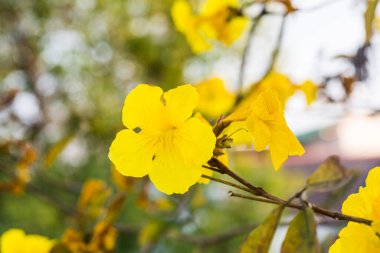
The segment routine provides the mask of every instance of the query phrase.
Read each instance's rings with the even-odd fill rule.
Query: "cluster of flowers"
[[[210,124],[199,114],[193,114],[199,100],[199,96],[195,87],[188,85],[183,85],[164,93],[161,88],[144,84],[140,84],[127,95],[122,113],[123,123],[127,128],[118,133],[110,148],[109,156],[118,171],[125,176],[140,177],[148,175],[158,190],[167,194],[178,193],[185,193],[189,188],[200,180],[206,169],[202,168],[213,157],[217,139]],[[255,147],[258,152],[269,147],[274,167],[278,170],[289,155],[302,155],[305,150],[288,127],[285,120],[282,106],[276,92],[270,89],[265,89],[259,93],[251,103],[226,117],[223,121],[226,125],[235,122],[245,122],[248,129],[252,134]]]

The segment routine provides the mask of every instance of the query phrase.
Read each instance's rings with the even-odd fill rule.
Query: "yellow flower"
[[[213,78],[199,83],[195,86],[199,94],[199,98],[198,110],[203,114],[208,117],[213,118],[218,118],[222,115],[226,113],[231,109],[234,104],[235,100],[235,95],[231,92],[225,89],[224,82],[219,78]]]
[[[279,100],[273,92],[268,90],[261,93],[257,98],[251,108],[251,112],[247,119],[247,125],[253,136],[255,149],[259,151],[265,150],[268,145],[273,165],[277,171],[287,159],[289,155],[297,155],[299,156],[304,154],[304,149],[290,129],[289,129],[285,120],[282,108]]]
[[[294,95],[296,91],[302,91],[305,96],[307,104],[310,105],[315,100],[317,91],[317,86],[312,82],[308,80],[300,85],[295,84],[286,76],[280,73],[276,72],[271,72],[269,75],[257,84],[253,86],[244,100],[240,104],[237,109],[243,108],[250,104],[262,91],[269,89],[275,91],[278,97],[281,104],[282,108],[285,108],[286,103],[288,99]]]
[[[263,90],[272,89],[276,91],[279,100],[281,104],[282,108],[285,108],[286,101],[292,96],[294,95],[296,88],[292,83],[288,77],[282,74],[275,72],[273,72],[267,76],[259,85],[259,89],[258,93],[259,93]]]
[[[300,156],[304,154],[304,149],[287,125],[281,104],[275,91],[269,89],[259,93],[250,106],[242,109],[230,115],[226,119],[226,121],[246,121],[248,129],[253,136],[253,141],[255,150],[260,151],[265,150],[268,146],[270,153],[272,162],[275,169],[277,171],[287,159],[289,155],[296,155]]]
[[[372,226],[350,222],[348,224],[339,234],[339,238],[329,250],[330,253],[344,253],[348,252],[357,253],[380,253],[380,241],[379,232],[380,228],[379,224],[380,220],[380,167],[376,167],[370,171],[366,180],[366,187],[361,187],[358,193],[352,194],[347,198],[342,207],[342,212],[345,214],[362,218],[373,220]]]
[[[164,93],[161,88],[142,84],[133,89],[126,98],[122,113],[123,123],[127,128],[118,133],[110,148],[109,157],[119,172],[125,176],[140,177],[148,175],[158,190],[168,194],[186,192],[190,186],[198,182],[202,174],[202,166],[212,157],[216,139],[211,127],[203,122],[197,117],[191,117],[199,99],[195,88],[190,85],[183,85]]]
[[[1,237],[0,242],[0,252],[5,253],[48,253],[53,246],[55,242],[45,237],[38,235],[26,235],[23,230],[19,229],[10,229],[4,233]]]
[[[339,239],[329,248],[329,253],[380,253],[380,240],[378,236],[375,232],[370,226],[350,222],[339,234]]]
[[[210,39],[219,41],[227,45],[231,45],[241,34],[245,29],[247,22],[247,18],[237,15],[236,9],[238,5],[238,0],[205,0],[198,14],[194,14],[193,10],[188,1],[189,0],[176,0],[172,8],[172,15],[174,23],[178,31],[185,34],[188,42],[195,53],[200,53],[208,50],[211,48]]]

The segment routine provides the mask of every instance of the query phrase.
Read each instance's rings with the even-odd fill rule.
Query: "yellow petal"
[[[199,96],[195,88],[188,84],[186,85],[182,85],[168,91],[164,93],[163,97],[165,106],[166,113],[169,121],[172,126],[177,127],[181,126],[187,119],[191,117],[193,111],[197,105],[199,100]]]
[[[128,129],[142,128],[153,131],[160,131],[167,126],[162,124],[161,116],[163,109],[163,104],[160,99],[163,93],[162,89],[158,87],[145,84],[140,84],[135,88],[127,95],[122,112],[122,117],[123,123]]]
[[[24,242],[25,238],[25,232],[19,229],[11,229],[7,231],[1,236],[0,246],[1,248],[0,252],[5,253],[22,252],[22,246]]]
[[[248,23],[248,20],[244,17],[233,17],[227,24],[224,31],[224,35],[222,40],[226,45],[230,45],[238,39],[244,31]]]
[[[328,252],[330,253],[345,253],[343,252],[342,252],[341,245],[341,240],[339,239],[338,238],[330,248]]]
[[[198,118],[194,117],[186,121],[183,127],[178,131],[177,140],[183,154],[187,154],[182,157],[199,164],[204,164],[212,157],[213,151],[215,147],[216,138],[214,134],[210,125],[204,123]]]
[[[158,190],[167,194],[179,193],[180,194],[187,192],[190,186],[191,186],[198,182],[201,177],[202,173],[201,165],[193,166],[190,165],[185,162],[178,156],[179,154],[174,150],[171,152],[167,151],[158,153],[155,157],[151,172],[149,174],[150,179]]]
[[[339,239],[338,245],[334,246],[332,250],[329,251],[329,253],[339,253],[337,252],[346,253],[376,253],[380,252],[380,240],[375,233],[375,232],[371,227],[366,225],[349,222],[347,226],[339,233]]]
[[[223,81],[219,78],[213,78],[199,83],[195,86],[199,94],[200,100],[199,98],[198,110],[203,114],[211,118],[218,118],[222,115],[228,112],[232,107],[234,103],[235,99],[235,95],[231,92],[226,89]]]
[[[49,253],[54,244],[54,241],[48,239],[48,238],[38,235],[28,235],[27,237],[26,235],[26,240],[24,241],[25,245],[25,250],[22,252],[29,253]]]
[[[252,116],[247,119],[247,126],[251,133],[253,137],[254,144],[255,150],[260,151],[266,149],[271,139],[271,131],[269,127],[262,121],[256,117]]]
[[[241,121],[239,122],[232,122],[228,127],[224,129],[220,136],[226,135],[233,139],[233,145],[252,145],[252,143],[253,139],[251,134],[248,130],[247,122],[245,121]]]
[[[380,220],[376,221],[374,221],[371,225],[375,232],[379,234],[380,234]]]
[[[211,46],[198,30],[199,22],[199,18],[193,15],[191,7],[188,1],[182,0],[178,0],[174,2],[171,12],[173,18],[174,24],[178,31],[182,32],[186,37],[188,42],[195,53],[201,53],[210,50]]]
[[[267,89],[274,91],[278,98],[283,109],[284,108],[285,108],[286,101],[293,95],[295,91],[295,87],[294,86],[291,82],[288,77],[280,73],[276,72],[272,72],[260,83],[259,84],[259,92],[263,90],[269,90]]]
[[[261,92],[254,101],[251,106],[252,110],[252,113],[261,120],[266,121],[270,121],[277,120],[278,116],[283,114],[282,108],[279,100],[277,94],[272,90],[268,90],[268,89]]]
[[[54,240],[49,240],[48,238],[38,235],[25,235],[24,231],[17,229],[10,229],[4,233],[1,237],[0,244],[0,251],[3,253],[48,253],[54,244]]]
[[[201,33],[195,30],[195,27],[193,30],[189,30],[186,34],[187,40],[191,48],[194,53],[199,54],[207,51],[211,49],[212,45],[208,42],[206,38],[203,37]]]
[[[303,83],[303,84],[299,86],[299,89],[304,92],[307,104],[309,105],[313,103],[315,100],[316,99],[318,86],[314,83],[308,80]]]
[[[250,113],[251,113],[250,107],[243,107],[245,108],[240,108],[237,110],[236,110],[229,115],[223,120],[226,121],[230,121],[230,122],[234,121],[236,122],[241,121],[245,121]]]
[[[155,145],[157,141],[157,137],[152,137],[152,135],[146,134],[144,129],[137,133],[130,129],[126,129],[119,132],[114,140],[111,145],[109,153],[109,158],[113,163],[118,171],[125,176],[142,177],[148,174],[151,168],[152,160],[156,150]]]
[[[274,166],[275,170],[278,170],[287,159],[289,155],[296,155],[300,156],[304,154],[304,149],[297,139],[288,127],[284,125],[283,129],[277,130],[273,132],[270,144],[270,150],[272,162]]]
[[[362,218],[371,219],[371,215],[372,209],[371,204],[368,200],[368,199],[363,196],[365,194],[362,190],[361,193],[359,193],[351,194],[344,202],[342,206],[342,212],[345,214],[354,216]]]
[[[369,171],[366,181],[366,187],[374,196],[376,195],[380,195],[380,167],[378,166]]]
[[[230,7],[237,7],[238,1],[236,0],[205,0],[202,5],[200,14],[205,16],[212,15],[218,12],[222,9],[224,9]]]
[[[284,162],[288,159],[289,151],[289,141],[287,132],[282,130],[277,130],[272,133],[272,136],[269,149],[270,149],[271,159],[275,170],[278,170]]]
[[[174,23],[178,31],[185,33],[189,28],[189,27],[193,22],[194,17],[193,14],[192,9],[188,1],[182,0],[178,0],[176,1],[175,1],[172,7],[171,12]]]
[[[202,164],[205,164],[212,156],[216,139],[212,131],[211,127],[204,123],[199,119],[195,117],[186,121],[183,126],[168,133],[160,143],[161,147],[157,151],[149,176],[157,189],[167,194],[178,193],[183,193],[187,191],[189,187],[198,182],[202,174]]]
[[[287,126],[279,100],[274,90],[265,90],[259,94],[252,104],[251,114],[247,117],[247,125],[253,136],[255,149],[258,151],[263,151],[268,145],[270,151],[272,162],[277,171],[287,159],[289,155],[301,155],[304,153],[304,149],[290,129]]]

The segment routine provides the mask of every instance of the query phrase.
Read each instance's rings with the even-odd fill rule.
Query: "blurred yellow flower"
[[[211,118],[215,119],[226,113],[231,109],[234,104],[235,100],[235,95],[231,92],[226,89],[223,81],[219,78],[213,78],[199,83],[195,86],[199,94],[199,103],[197,109],[204,115]]]
[[[188,42],[195,53],[201,53],[208,50],[212,47],[209,40],[217,40],[227,45],[231,45],[239,37],[246,27],[247,19],[238,14],[237,8],[238,4],[238,0],[205,0],[200,9],[199,13],[195,14],[192,8],[187,0],[176,0],[172,8],[172,15],[174,23],[178,31],[185,34]]]
[[[78,218],[84,222],[88,220],[86,219],[93,220],[97,219],[105,210],[103,206],[106,202],[110,196],[112,192],[111,188],[109,188],[105,182],[99,179],[88,179],[83,185],[79,199],[77,204],[78,214]]]
[[[211,127],[197,117],[191,117],[199,99],[196,89],[190,85],[183,85],[163,93],[162,88],[141,84],[132,90],[126,98],[122,113],[123,123],[127,128],[118,133],[110,148],[109,157],[119,172],[125,176],[140,177],[148,175],[157,189],[167,194],[186,192],[192,185],[198,182],[202,174],[202,166],[212,157],[216,139]]]
[[[350,222],[348,224],[345,228],[343,228],[339,234],[339,238],[330,249],[329,253],[380,253],[380,239],[379,235],[380,229],[380,171],[380,167],[375,167],[370,171],[366,180],[366,186],[359,189],[359,193],[352,194],[343,202],[342,211],[345,214],[366,219],[373,220],[372,226]]]
[[[153,221],[142,228],[139,233],[138,238],[139,245],[142,247],[146,247],[150,245],[158,240],[160,235],[165,228],[164,223],[157,221]]]
[[[258,92],[255,94],[259,94],[261,91],[269,89],[276,91],[279,100],[281,104],[282,108],[285,108],[286,101],[292,96],[294,95],[296,88],[292,83],[288,77],[282,74],[275,72],[273,72],[270,74],[261,82],[259,84]]]
[[[303,92],[304,93],[307,104],[307,105],[311,105],[315,100],[316,99],[318,86],[313,82],[309,80],[307,80],[299,86],[297,88]]]
[[[251,108],[251,112],[247,118],[247,125],[249,130],[252,134],[254,139],[254,146],[257,151],[263,151],[268,145],[273,165],[277,171],[287,159],[289,155],[297,155],[299,156],[304,154],[304,149],[296,137],[289,128],[286,123],[281,105],[279,100],[275,93],[268,90],[261,93],[254,102]]]
[[[246,120],[247,127],[253,136],[254,150],[261,151],[268,147],[270,152],[272,162],[275,169],[277,171],[287,159],[289,155],[296,155],[300,156],[304,154],[304,149],[296,137],[289,128],[286,122],[281,104],[276,92],[271,89],[267,89],[258,94],[249,107],[241,109],[228,116],[225,121],[242,121]]]
[[[262,91],[269,89],[275,91],[278,97],[281,104],[282,108],[285,108],[286,103],[288,99],[294,95],[296,91],[302,91],[304,94],[308,105],[312,104],[316,98],[317,90],[317,85],[309,80],[306,81],[300,85],[295,84],[286,76],[280,73],[276,72],[271,72],[269,75],[257,84],[253,86],[249,93],[246,97],[240,104],[238,108],[243,108],[250,104]]]
[[[10,229],[4,233],[1,237],[0,242],[0,252],[3,253],[48,253],[53,246],[55,242],[45,237],[38,235],[26,235],[24,231],[20,229]]]

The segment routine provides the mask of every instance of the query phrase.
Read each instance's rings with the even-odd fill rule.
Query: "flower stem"
[[[211,167],[215,167],[219,169],[221,174],[226,174],[245,187],[227,181],[203,175],[201,176],[209,179],[223,184],[228,185],[255,195],[256,196],[248,196],[229,192],[229,196],[236,197],[257,201],[281,205],[292,208],[301,210],[306,206],[310,207],[316,213],[335,219],[335,220],[348,221],[369,225],[374,221],[348,215],[338,212],[336,212],[322,208],[306,200],[302,200],[303,204],[296,204],[292,203],[293,199],[298,198],[308,189],[305,187],[303,188],[293,196],[287,201],[271,194],[267,192],[262,188],[253,185],[232,171],[226,166],[216,158],[213,158],[208,162]]]

